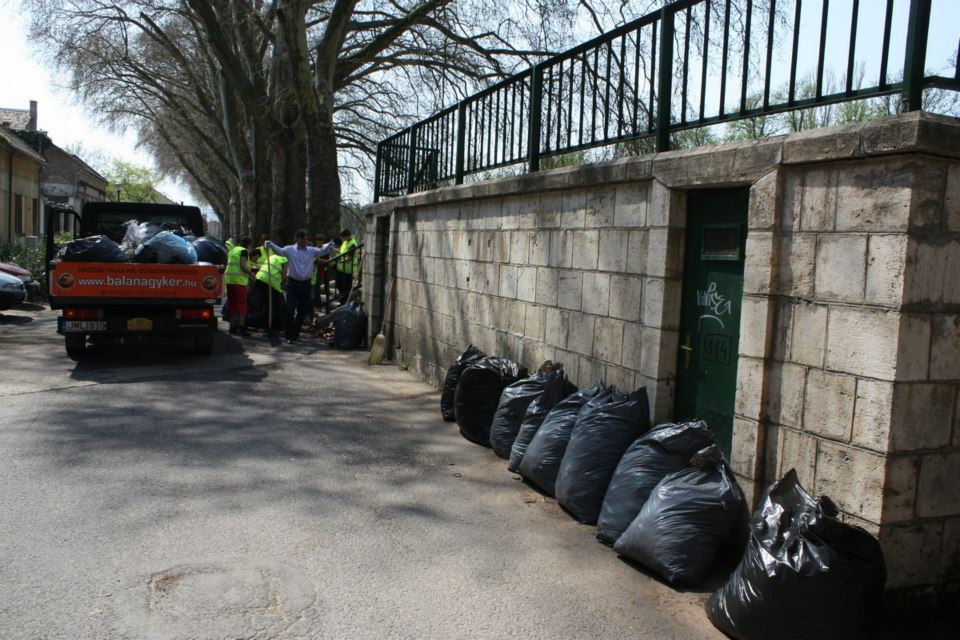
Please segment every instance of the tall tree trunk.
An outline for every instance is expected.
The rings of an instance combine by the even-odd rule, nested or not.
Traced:
[[[337,140],[332,115],[332,110],[324,108],[328,104],[332,104],[332,94],[321,108],[317,118],[306,120],[308,199],[307,217],[311,229],[327,238],[336,237],[340,226],[341,188],[337,150]]]
[[[305,145],[302,132],[298,128],[291,126],[276,134],[276,142],[272,151],[272,184],[273,194],[269,233],[274,241],[280,243],[292,242],[296,230],[306,225],[306,168],[303,159],[305,152]]]
[[[305,17],[310,3],[303,0],[278,0],[278,42],[283,44],[277,48],[287,57],[286,71],[290,79],[290,87],[299,107],[305,130],[308,194],[306,222],[312,232],[331,237],[339,231],[341,195],[336,133],[333,122],[334,100],[332,73],[343,39],[344,30],[358,0],[337,0],[332,3],[323,38],[316,46],[316,59],[312,61],[306,34]]]
[[[251,176],[253,197],[247,224],[247,228],[256,243],[264,235],[269,235],[272,213],[273,174],[268,145],[259,134],[259,129],[251,118],[248,127],[250,138],[250,153],[252,157],[252,167]]]

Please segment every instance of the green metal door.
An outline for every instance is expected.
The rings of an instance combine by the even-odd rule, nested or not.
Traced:
[[[749,192],[745,188],[688,192],[688,216],[677,372],[676,415],[678,420],[698,418],[705,420],[711,428],[718,444],[729,459],[731,448],[737,374],[737,362],[743,283],[746,226]]]

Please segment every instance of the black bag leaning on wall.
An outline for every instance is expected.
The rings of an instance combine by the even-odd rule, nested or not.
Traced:
[[[751,522],[749,542],[739,565],[723,587],[711,596],[705,606],[708,617],[717,628],[736,640],[798,640],[810,638],[833,640],[876,637],[876,624],[883,619],[881,608],[886,575],[886,566],[881,547],[875,538],[862,528],[838,521],[838,509],[828,497],[812,498],[800,485],[794,469],[765,491]]]
[[[666,476],[688,467],[690,459],[700,450],[713,444],[713,437],[706,423],[699,420],[674,424],[668,423],[658,425],[637,439],[623,455],[609,484],[597,525],[597,539],[612,546],[639,513],[658,483]]]
[[[491,426],[490,437],[490,445],[496,455],[505,459],[509,458],[511,450],[529,406],[542,395],[552,370],[557,366],[551,361],[547,361],[536,374],[527,378],[520,380],[507,387],[502,394]]]
[[[361,302],[355,300],[350,302],[346,310],[335,319],[334,326],[334,346],[338,349],[344,349],[349,350],[359,348],[363,343],[367,325],[367,315]]]
[[[616,552],[641,564],[674,585],[695,585],[700,583],[710,569],[721,547],[731,535],[744,503],[742,491],[716,445],[712,445],[694,456],[690,467],[667,476],[657,485],[638,515],[615,543],[614,548]]]
[[[573,429],[580,411],[594,402],[602,402],[607,389],[599,379],[593,386],[575,393],[558,402],[547,415],[531,440],[525,451],[518,470],[521,476],[535,485],[550,496],[554,496],[556,478]]]
[[[469,366],[487,356],[480,350],[472,344],[450,365],[447,371],[442,389],[440,403],[442,419],[449,422],[455,422],[455,409],[454,402],[457,386],[463,371]]]
[[[549,374],[549,378],[545,384],[543,392],[529,406],[525,414],[518,433],[511,447],[508,465],[508,470],[517,474],[524,454],[529,444],[551,410],[564,398],[577,392],[577,387],[567,380],[562,365],[558,365],[559,369]]]
[[[649,407],[645,388],[641,387],[628,397],[622,399],[618,393],[610,394],[611,401],[581,413],[572,431],[556,480],[556,495],[558,502],[581,522],[586,524],[595,523],[601,511],[604,498],[612,476],[623,454],[636,439],[650,428]]]
[[[462,435],[472,442],[490,447],[490,429],[503,389],[527,375],[527,369],[510,360],[493,357],[486,357],[467,367],[460,378],[455,396],[455,410],[456,420]]]

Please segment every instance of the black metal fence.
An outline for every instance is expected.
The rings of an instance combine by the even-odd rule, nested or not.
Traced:
[[[445,182],[462,183],[465,175],[526,161],[529,172],[539,170],[541,158],[634,140],[650,139],[652,150],[668,150],[675,132],[771,114],[900,93],[900,110],[920,110],[924,88],[960,89],[960,48],[954,61],[953,76],[927,75],[926,64],[933,0],[845,0],[782,0],[680,0],[510,77],[380,142],[377,147],[374,197],[393,196],[434,188]],[[842,83],[833,83],[827,71],[827,58],[846,62]],[[828,46],[828,34],[837,32],[837,22],[847,29]],[[801,77],[801,59],[811,62],[809,77]],[[902,76],[892,77],[891,68],[902,61]],[[870,71],[863,61],[878,62]]]

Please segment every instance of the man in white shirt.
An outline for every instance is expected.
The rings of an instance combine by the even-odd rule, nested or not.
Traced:
[[[309,316],[311,308],[310,283],[317,258],[335,252],[335,244],[331,242],[321,247],[309,246],[309,235],[306,229],[299,229],[295,235],[295,243],[281,247],[268,240],[263,244],[270,252],[287,257],[286,311],[285,318],[285,338],[288,343],[299,342],[301,325]]]

